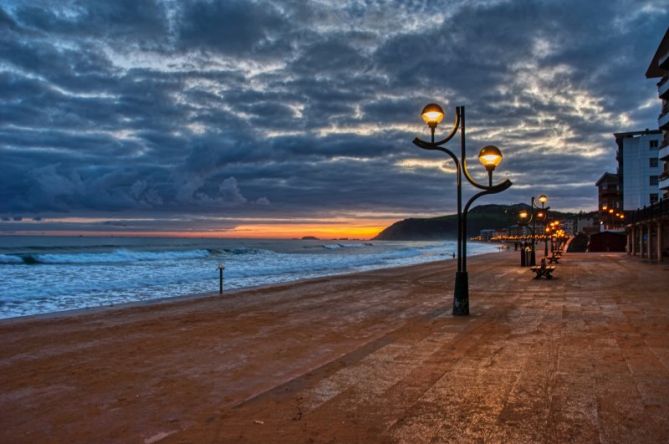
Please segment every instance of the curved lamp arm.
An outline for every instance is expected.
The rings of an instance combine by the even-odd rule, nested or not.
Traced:
[[[495,194],[503,191],[507,189],[512,185],[511,181],[507,179],[503,182],[494,186],[490,187],[486,187],[486,189],[472,196],[466,204],[462,213],[466,216],[470,206],[475,200],[482,196],[490,194]]]
[[[446,143],[452,139],[457,133],[460,128],[461,122],[460,111],[460,107],[456,107],[456,111],[453,126],[451,132],[444,138],[438,141],[434,142],[427,142],[422,140],[417,137],[414,139],[413,143],[422,148],[427,149],[431,148],[423,148],[425,147],[418,144],[437,146],[442,145]]]
[[[496,185],[492,186],[488,186],[479,184],[470,174],[467,167],[467,161],[463,158],[463,164],[462,168],[464,175],[470,184],[479,189],[484,190],[500,190],[498,191],[493,191],[493,193],[497,193],[503,191],[511,186],[512,182],[508,179]],[[483,193],[486,194],[491,194],[489,193]]]
[[[425,150],[434,150],[441,151],[449,155],[456,163],[457,168],[462,171],[462,172],[465,177],[473,186],[482,190],[494,190],[493,193],[500,192],[508,188],[513,184],[508,179],[503,182],[493,186],[488,186],[480,184],[471,176],[467,168],[466,159],[458,160],[457,156],[451,151],[446,148],[439,146],[447,142],[456,134],[460,121],[460,112],[458,106],[458,111],[456,114],[456,125],[451,133],[445,138],[440,141],[433,143],[424,141],[418,138],[413,139],[413,144]]]
[[[439,146],[437,143],[432,144],[432,143],[424,141],[415,137],[413,144],[424,150],[439,151],[444,152],[452,158],[456,164],[459,171],[460,167],[460,163],[456,155],[451,151],[447,148]]]

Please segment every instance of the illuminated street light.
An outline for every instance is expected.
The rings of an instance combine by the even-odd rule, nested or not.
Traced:
[[[456,107],[454,126],[443,139],[435,141],[435,130],[446,114],[438,104],[430,103],[424,107],[421,113],[421,118],[430,129],[431,135],[430,143],[416,138],[412,142],[421,149],[443,152],[454,161],[456,169],[458,230],[457,263],[457,270],[455,280],[453,311],[453,315],[469,315],[469,292],[467,266],[466,240],[467,232],[467,216],[470,205],[481,196],[499,193],[511,187],[511,182],[507,180],[496,185],[492,185],[492,173],[502,160],[502,155],[500,150],[492,145],[486,146],[479,152],[479,160],[488,172],[488,186],[483,185],[475,181],[468,171],[466,161],[465,134],[465,111],[463,106]],[[462,203],[462,176],[472,185],[481,190],[470,198],[463,208]],[[460,131],[460,158],[444,146]]]
[[[518,216],[518,225],[524,228],[528,227],[529,223],[532,219],[532,216],[529,211],[523,209],[519,211]],[[521,267],[524,267],[529,264],[527,263],[528,261],[526,249],[526,238],[523,238],[521,244]],[[532,231],[532,237],[534,237],[534,233]]]
[[[437,104],[432,103],[425,106],[422,111],[421,116],[423,120],[428,126],[431,130],[431,142],[434,143],[434,136],[437,125],[443,120],[444,116],[444,112],[442,108]]]
[[[479,160],[481,164],[485,167],[488,173],[489,181],[489,186],[492,186],[492,174],[495,169],[501,162],[503,158],[501,152],[497,146],[489,145],[482,148],[479,153]]]

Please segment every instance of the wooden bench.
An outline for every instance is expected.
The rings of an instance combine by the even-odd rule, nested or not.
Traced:
[[[535,279],[539,279],[543,276],[547,279],[552,279],[552,273],[556,268],[555,266],[549,265],[547,266],[534,266],[530,267],[530,270],[536,274],[536,275]]]

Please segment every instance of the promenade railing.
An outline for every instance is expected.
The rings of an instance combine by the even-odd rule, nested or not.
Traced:
[[[657,202],[649,206],[645,206],[637,210],[631,211],[627,213],[628,215],[627,222],[631,224],[649,221],[664,216],[669,216],[669,199],[665,199]]]

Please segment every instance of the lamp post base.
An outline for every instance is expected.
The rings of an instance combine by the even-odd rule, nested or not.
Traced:
[[[456,272],[455,286],[454,291],[453,314],[455,316],[469,316],[469,305],[468,282],[468,272]]]

